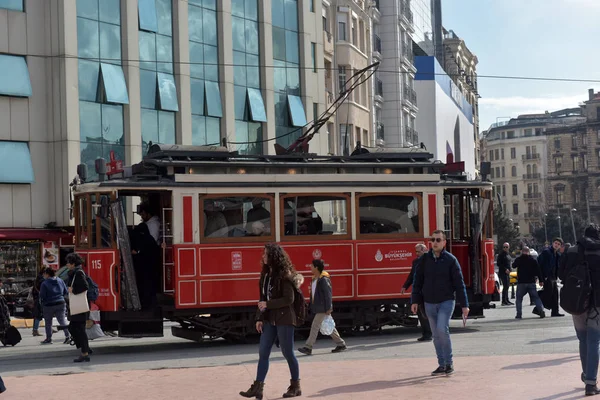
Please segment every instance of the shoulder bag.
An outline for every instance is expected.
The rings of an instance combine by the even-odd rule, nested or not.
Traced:
[[[76,315],[85,313],[89,312],[89,305],[87,297],[87,290],[79,294],[69,293],[69,303],[70,315]],[[75,274],[71,283],[71,288],[73,288],[73,284],[76,278]],[[85,280],[85,274],[84,277]]]

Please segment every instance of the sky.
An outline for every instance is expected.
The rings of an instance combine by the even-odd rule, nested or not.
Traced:
[[[597,20],[600,15],[600,0],[442,0],[442,22],[445,28],[453,31],[464,40],[466,45],[478,58],[477,66],[480,115],[480,131],[487,130],[491,124],[520,114],[549,112],[570,107],[576,107],[588,98],[588,89],[600,90],[600,25]],[[598,82],[559,82],[485,78],[483,75],[578,79],[593,80]]]

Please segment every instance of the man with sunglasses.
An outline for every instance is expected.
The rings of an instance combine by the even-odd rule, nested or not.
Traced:
[[[505,306],[509,305],[513,305],[515,303],[510,302],[508,296],[508,292],[510,284],[510,258],[509,253],[510,247],[509,243],[504,243],[503,248],[497,258],[498,272],[498,276],[502,284],[502,305]]]
[[[418,265],[415,274],[411,299],[411,311],[416,314],[420,305],[423,301],[433,335],[433,341],[438,360],[438,368],[432,372],[432,376],[450,375],[454,372],[453,363],[452,348],[449,331],[449,325],[451,317],[454,311],[456,298],[461,305],[463,318],[465,321],[469,313],[469,306],[461,268],[456,258],[450,253],[444,249],[446,245],[446,235],[442,230],[437,230],[432,233],[432,249],[423,255],[423,262]]]

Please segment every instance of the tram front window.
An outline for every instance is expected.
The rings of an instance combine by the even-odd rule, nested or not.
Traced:
[[[315,235],[343,235],[347,234],[347,199],[342,197],[332,196],[308,196],[286,196],[283,200],[284,224],[284,236]]]
[[[271,199],[267,197],[256,196],[231,196],[227,197],[205,198],[202,202],[203,237],[208,238],[249,237],[268,237],[272,235],[272,223],[271,219],[272,205]]]

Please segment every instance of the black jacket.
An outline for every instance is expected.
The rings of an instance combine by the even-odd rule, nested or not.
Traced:
[[[429,252],[423,255],[424,259],[417,267],[414,279],[411,300],[411,304],[419,304],[423,302],[436,304],[450,300],[455,300],[455,292],[458,303],[463,307],[469,307],[465,286],[461,269],[457,259],[450,253],[445,250],[442,251],[439,258],[435,258],[432,249]]]
[[[332,309],[332,287],[329,275],[326,271],[323,271],[318,279],[316,284],[315,293],[311,293],[311,299],[310,308],[311,312],[315,314],[320,313],[324,313]],[[312,280],[310,287],[312,292]]]
[[[593,305],[596,307],[600,306],[600,240],[589,237],[584,237],[579,240],[575,246],[571,246],[562,258],[566,260],[560,264],[558,271],[558,276],[561,280],[565,280],[566,271],[577,264],[579,246],[583,246],[585,250],[585,258],[589,266],[590,278],[592,286]]]
[[[412,263],[412,267],[410,273],[405,282],[403,286],[404,289],[406,290],[413,284],[415,272],[416,272],[417,267],[421,260],[423,256],[414,259]]]
[[[80,294],[88,290],[89,286],[84,273],[81,266],[77,266],[73,270],[69,272],[68,278],[66,284],[69,289],[72,285],[72,290],[73,294]],[[74,315],[70,315],[69,311],[69,320],[75,322],[83,322],[87,321],[89,313],[85,313]]]
[[[542,251],[538,257],[537,261],[540,266],[543,280],[555,280],[557,276],[557,271],[559,264],[561,255],[557,252],[555,252],[552,246],[550,246]]]
[[[510,258],[507,252],[503,250],[498,256],[497,258],[498,274],[500,276],[506,275],[505,269],[511,269],[510,262]]]
[[[542,278],[541,270],[538,263],[532,256],[528,255],[521,255],[513,262],[513,267],[517,269],[517,279],[518,283],[528,284],[536,282],[536,276],[541,282]]]

